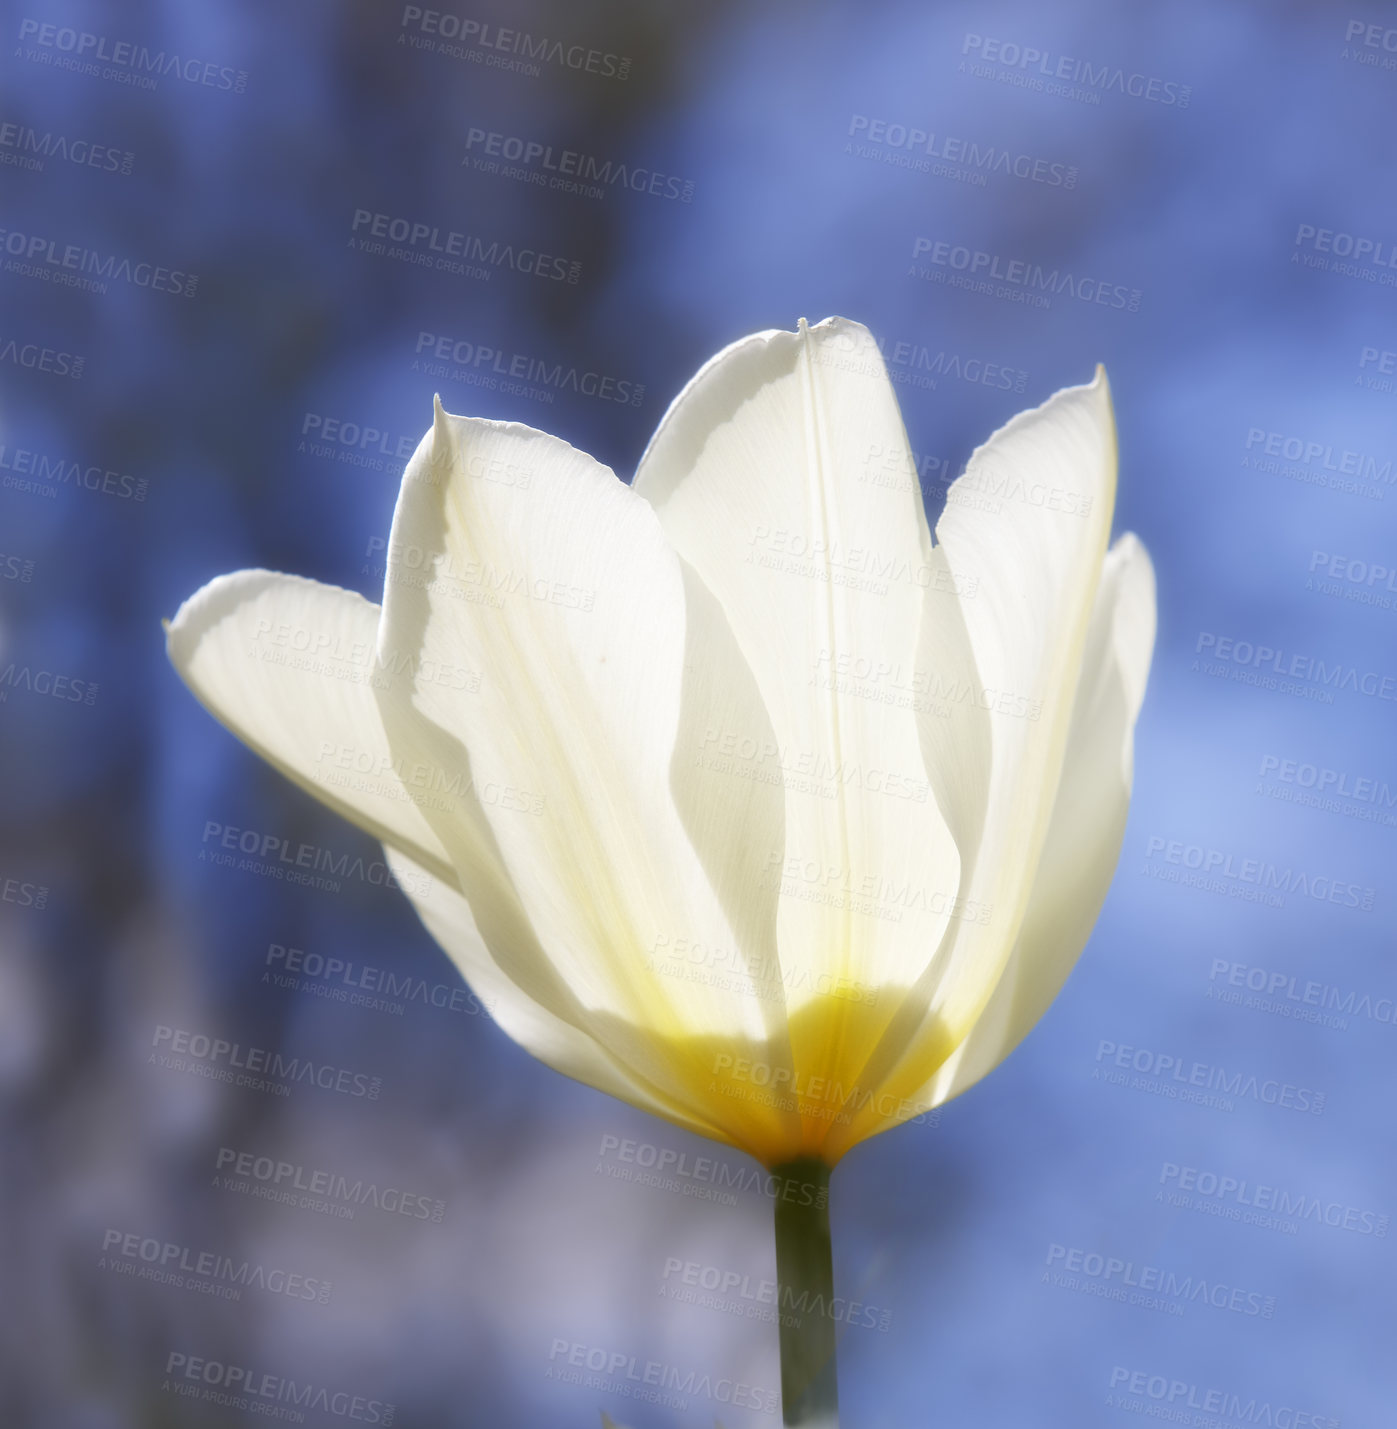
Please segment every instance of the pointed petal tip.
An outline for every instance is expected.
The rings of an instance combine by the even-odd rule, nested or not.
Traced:
[[[435,395],[433,403],[433,426],[429,436],[443,435],[454,442],[463,434],[480,433],[503,434],[516,437],[539,438],[551,443],[558,443],[574,451],[582,451],[561,436],[516,420],[451,413],[444,408],[439,395]]]
[[[455,414],[446,411],[438,395],[434,400],[434,418],[432,427],[424,436],[417,452],[404,470],[403,481],[407,482],[414,463],[420,460],[428,462],[439,472],[432,483],[439,485],[450,480],[462,453],[471,451],[478,442],[503,436],[539,444],[531,449],[539,460],[552,460],[577,454],[615,476],[614,470],[565,438],[520,421]]]
[[[439,393],[433,396],[433,414],[432,433],[434,456],[439,443],[442,453],[450,452],[450,416],[443,406]]]
[[[1119,534],[1109,550],[1110,559],[1115,563],[1138,572],[1138,579],[1147,582],[1152,592],[1155,585],[1155,572],[1152,559],[1146,545],[1134,531],[1128,530]]]
[[[1056,390],[1035,409],[1027,409],[1038,411],[1051,406],[1059,400],[1075,394],[1089,394],[1105,400],[1108,409],[1111,404],[1111,387],[1109,377],[1104,364],[1098,362],[1095,366],[1091,378],[1087,381],[1066,385]]]
[[[807,332],[817,335],[822,335],[840,330],[853,331],[865,335],[872,341],[872,334],[867,325],[859,321],[835,314],[831,314],[813,324],[808,324],[804,318],[800,319],[800,329],[802,333]]]
[[[836,314],[830,314],[816,321],[811,321],[803,316],[798,318],[794,329],[774,328],[752,333],[731,343],[728,348],[737,348],[753,342],[769,343],[773,341],[795,337],[800,339],[813,338],[819,339],[840,330],[857,332],[873,340],[871,331],[864,323]]]
[[[1118,537],[1111,549],[1110,555],[1112,560],[1129,573],[1142,597],[1147,599],[1152,608],[1155,604],[1157,583],[1155,569],[1147,547],[1133,531],[1126,531]]]
[[[1053,392],[1035,407],[1023,409],[1014,415],[973,451],[970,460],[972,464],[998,442],[1021,428],[1054,416],[1059,410],[1076,402],[1095,399],[1098,420],[1109,437],[1112,455],[1111,493],[1114,500],[1117,434],[1110,388],[1104,365],[1098,363],[1091,381],[1063,387]]]

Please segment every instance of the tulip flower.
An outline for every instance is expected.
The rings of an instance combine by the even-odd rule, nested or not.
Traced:
[[[382,605],[315,581],[253,569],[217,578],[186,602],[167,631],[170,660],[202,703],[262,758],[377,839],[425,925],[513,1040],[559,1071],[754,1157],[806,1193],[776,1199],[778,1277],[783,1289],[829,1299],[828,1172],[852,1146],[955,1097],[1006,1058],[1055,998],[1089,935],[1117,863],[1131,788],[1133,735],[1155,636],[1153,573],[1144,547],[1128,533],[1109,545],[1116,476],[1115,428],[1105,372],[1012,419],[971,456],[932,533],[893,388],[868,330],[837,318],[739,340],[705,365],[668,410],[630,483],[561,439],[518,424],[437,413],[403,476],[390,534]],[[834,1424],[834,1318],[817,1314],[781,1332],[786,1423]]]

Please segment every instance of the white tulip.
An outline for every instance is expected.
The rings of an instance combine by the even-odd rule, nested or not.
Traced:
[[[1128,533],[1109,546],[1117,448],[1105,371],[1012,420],[976,451],[931,535],[894,391],[866,328],[834,319],[742,339],[706,364],[667,412],[631,484],[559,438],[516,424],[437,414],[404,474],[389,540],[383,603],[297,577],[250,570],[218,578],[185,603],[168,630],[169,656],[196,696],[245,743],[318,798],[381,840],[427,927],[514,1040],[554,1068],[692,1130],[819,1181],[853,1145],[960,1093],[1007,1057],[1056,997],[1093,925],[1117,863],[1131,788],[1133,735],[1154,641],[1154,578],[1145,548]],[[833,1423],[831,1382],[794,1413],[787,1379],[787,1423]],[[783,1283],[802,1274],[788,1248]]]

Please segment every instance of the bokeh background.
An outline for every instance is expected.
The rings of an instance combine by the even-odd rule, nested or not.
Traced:
[[[972,448],[1011,414],[1108,365],[1122,446],[1118,528],[1140,532],[1159,570],[1160,638],[1137,741],[1136,792],[1116,882],[1080,966],[1042,1024],[998,1072],[932,1118],[859,1147],[834,1177],[838,1284],[878,1313],[842,1336],[840,1386],[847,1425],[1128,1426],[1149,1412],[1174,1423],[1374,1426],[1391,1423],[1393,1136],[1397,609],[1396,32],[1384,7],[1311,3],[656,3],[652,0],[467,0],[455,9],[343,0],[99,4],[7,2],[0,73],[0,1324],[0,1422],[53,1429],[365,1422],[457,1426],[773,1424],[778,1416],[723,1402],[735,1381],[768,1404],[779,1382],[772,1325],[664,1296],[672,1260],[771,1278],[770,1203],[735,1154],[696,1174],[711,1147],[551,1073],[499,1032],[393,890],[373,878],[374,846],[259,763],[199,709],[165,663],[159,620],[210,576],[249,565],[296,572],[377,594],[401,458],[430,422],[430,405],[544,426],[629,475],[668,400],[706,357],[745,332],[838,312],[865,321],[887,345],[933,515]],[[280,1051],[349,1073],[348,1093],[300,1083],[280,1098],[160,1064],[162,1027]],[[369,251],[369,213],[555,256],[561,279],[490,264],[486,275],[446,273]],[[444,1004],[352,1005],[324,973],[279,985],[286,949],[416,978]],[[226,830],[313,848],[363,871],[316,887],[217,859]],[[472,163],[514,139],[660,176],[654,187],[551,188],[543,164]],[[630,1357],[697,1373],[694,1392],[649,1404],[626,1392]],[[507,383],[481,351],[596,375],[593,397],[557,378]],[[1027,300],[1014,261],[1071,276],[1047,303]],[[577,1344],[609,1370],[580,1385],[558,1374]],[[55,282],[70,245],[108,273]],[[1188,1100],[1171,1068],[1199,1065],[1213,1100]],[[1263,902],[1239,871],[1266,865],[1284,888]],[[975,252],[1000,275],[985,292],[961,284]],[[1176,1293],[1158,1306],[1131,1287],[1169,1274]]]

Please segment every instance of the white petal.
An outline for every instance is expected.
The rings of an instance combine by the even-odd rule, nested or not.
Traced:
[[[312,795],[383,842],[402,850],[438,877],[453,877],[445,850],[422,814],[420,803],[431,795],[409,780],[390,752],[371,682],[394,686],[394,676],[375,664],[380,609],[357,594],[307,579],[250,569],[216,578],[184,603],[167,629],[167,650],[172,663],[200,702],[244,743]]]
[[[1116,480],[1115,430],[1104,370],[1099,369],[1093,384],[1061,391],[1041,407],[1013,419],[973,455],[966,474],[953,487],[937,530],[938,539],[963,586],[976,592],[960,603],[982,688],[981,704],[990,706],[992,754],[984,830],[975,860],[974,895],[993,910],[990,924],[998,938],[1010,940],[999,960],[1001,966],[1023,915],[1052,808],[1068,734],[1089,623],[1109,534]],[[958,498],[963,487],[978,495],[1002,490],[999,512],[986,512],[978,502]],[[966,988],[968,1003],[982,1002],[987,990]]]
[[[527,994],[496,962],[477,926],[469,903],[456,887],[430,877],[407,857],[388,849],[387,860],[430,935],[454,963],[494,1021],[520,1046],[556,1071],[702,1135],[724,1140],[721,1130],[693,1116],[689,1109],[663,1096],[620,1064],[584,1027],[585,1013],[561,988],[561,1002],[573,1016],[570,1022]]]
[[[959,861],[924,768],[914,709],[919,697],[915,656],[923,606],[954,601],[932,545],[894,392],[871,335],[860,325],[833,319],[797,332],[764,332],[733,345],[705,366],[672,406],[640,464],[634,489],[654,504],[669,538],[721,603],[771,720],[786,806],[778,944],[793,1007],[793,1053],[799,1070],[852,1085],[863,1059],[940,941],[957,888]],[[710,750],[738,777],[752,777],[751,756],[720,731]]]
[[[1155,586],[1148,554],[1133,534],[1125,534],[1108,553],[1092,618],[1063,769],[1045,845],[1018,942],[987,1009],[930,1089],[928,1101],[936,1105],[966,1089],[1006,1057],[1046,1012],[1075,964],[1097,918],[1115,870],[1126,823],[1133,776],[1133,731],[1144,693],[1155,635]]]
[[[776,958],[776,876],[784,840],[784,804],[773,729],[751,672],[742,657],[721,606],[689,565],[681,560],[687,627],[682,697],[669,778],[676,807],[741,946],[751,950],[752,969],[758,983],[771,989],[765,1000],[785,1005]],[[713,752],[715,731],[722,731],[759,752],[752,759],[754,779],[733,779]]]
[[[588,1030],[636,1080],[706,1122],[720,1121],[697,1110],[710,1091],[716,1050],[780,1043],[785,1033],[782,1005],[735,992],[719,977],[692,982],[665,975],[664,956],[675,946],[707,950],[735,973],[774,952],[759,945],[774,923],[774,892],[742,881],[717,836],[753,809],[750,791],[725,782],[704,792],[682,769],[675,739],[689,704],[739,700],[749,722],[754,701],[739,695],[745,678],[712,628],[713,611],[686,597],[684,571],[650,508],[607,469],[559,439],[519,425],[450,417],[438,409],[436,425],[408,466],[394,519],[381,637],[424,663],[458,659],[481,671],[481,687],[470,695],[418,679],[409,702],[383,701],[384,724],[394,748],[470,769],[470,793],[451,812],[425,811],[449,851],[485,942],[505,975],[554,1015]],[[732,1100],[722,1119],[737,1144],[754,1144],[784,1114],[751,1101]],[[759,834],[772,837],[770,812],[751,820]],[[714,810],[724,791],[730,808]]]
[[[924,749],[936,784],[962,856],[960,915],[864,1073],[907,1101],[914,1102],[973,1027],[989,1002],[1018,939],[1053,809],[1114,502],[1116,459],[1114,424],[1104,369],[1091,384],[1060,391],[1039,408],[1018,415],[973,454],[966,473],[953,485],[937,528],[938,548],[954,578],[961,626],[922,633],[933,700],[921,714]],[[892,1124],[870,1110],[838,1139],[849,1145]],[[963,685],[967,642],[974,675],[970,687]],[[919,1006],[925,1009],[919,1029],[907,1027]]]

